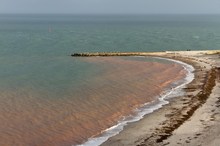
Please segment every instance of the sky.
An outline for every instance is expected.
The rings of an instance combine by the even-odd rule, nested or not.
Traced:
[[[220,0],[0,0],[0,13],[52,13],[61,14],[65,13],[70,14],[220,14]]]

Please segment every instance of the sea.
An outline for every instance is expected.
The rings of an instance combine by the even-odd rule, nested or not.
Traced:
[[[0,145],[11,146],[22,146],[26,145],[37,146],[73,146],[77,145],[86,146],[97,146],[118,133],[128,124],[140,120],[145,115],[150,113],[168,103],[166,99],[183,93],[181,88],[194,79],[193,67],[184,63],[168,59],[153,57],[93,57],[87,58],[71,57],[71,53],[92,52],[147,52],[173,50],[216,50],[220,48],[220,15],[91,15],[45,14],[0,14]]]

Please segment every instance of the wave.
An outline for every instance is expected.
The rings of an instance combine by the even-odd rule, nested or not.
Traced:
[[[158,59],[171,61],[182,65],[187,72],[187,74],[185,78],[176,82],[173,83],[173,88],[165,90],[163,93],[161,93],[157,100],[143,104],[142,106],[134,111],[135,115],[130,115],[125,117],[121,120],[115,125],[101,132],[101,136],[100,134],[99,137],[93,137],[88,139],[88,141],[82,144],[76,146],[96,146],[100,145],[109,139],[109,138],[114,136],[118,134],[123,130],[124,126],[128,125],[130,123],[135,122],[140,120],[146,115],[151,113],[169,103],[169,102],[167,99],[183,95],[184,94],[183,89],[186,85],[190,83],[194,78],[194,72],[193,74],[194,69],[193,66],[192,66],[181,61],[170,59],[158,57],[153,57]]]

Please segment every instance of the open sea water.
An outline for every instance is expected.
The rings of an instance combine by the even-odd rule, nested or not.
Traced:
[[[123,122],[119,123],[117,121],[124,121],[125,117],[134,116],[140,112],[133,112],[139,110],[149,103],[158,100],[162,93],[167,90],[182,84],[181,80],[185,78],[188,73],[183,65],[167,60],[145,57],[113,57],[105,58],[101,57],[89,58],[76,58],[70,57],[70,53],[81,52],[109,52],[148,51],[181,50],[200,50],[211,49],[215,50],[220,48],[220,15],[141,15],[127,16],[123,15],[119,16],[103,15],[96,16],[82,15],[2,15],[0,17],[0,132],[0,145],[24,145],[67,146],[81,144],[85,142],[90,138],[88,145],[105,140],[106,136],[100,140],[91,138],[99,136],[109,128],[113,134],[119,132],[111,129],[115,124],[122,129]]]

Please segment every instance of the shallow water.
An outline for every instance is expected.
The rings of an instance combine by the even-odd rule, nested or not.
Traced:
[[[98,134],[102,131],[116,124],[123,116],[131,114],[133,110],[137,108],[144,103],[152,101],[165,89],[170,86],[173,82],[182,78],[185,76],[185,71],[181,65],[165,61],[164,63],[150,60],[145,58],[141,59],[127,58],[112,57],[104,58],[98,57],[100,58],[93,58],[79,59],[82,61],[91,63],[100,69],[97,74],[86,79],[76,87],[65,89],[67,94],[55,95],[51,98],[52,92],[47,90],[43,93],[36,91],[39,89],[31,88],[17,87],[17,90],[9,90],[1,92],[1,101],[0,116],[1,122],[0,129],[4,131],[1,135],[2,145],[61,145],[76,144],[81,142],[90,137]]]
[[[162,92],[166,89],[174,86],[173,82],[184,78],[186,73],[182,66],[169,61],[152,58],[139,57],[77,58],[73,58],[68,55],[75,52],[118,51],[156,51],[177,49],[215,49],[220,47],[219,41],[220,32],[218,28],[220,21],[215,21],[218,16],[206,17],[166,16],[167,20],[162,16],[122,16],[118,17],[112,16],[105,17],[101,16],[67,16],[61,15],[57,16],[51,15],[44,16],[30,15],[0,15],[0,132],[0,145],[67,145],[78,144],[86,141],[89,137],[97,135],[102,131],[114,125],[125,116],[132,114],[132,111],[147,102],[154,100]]]

